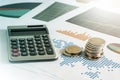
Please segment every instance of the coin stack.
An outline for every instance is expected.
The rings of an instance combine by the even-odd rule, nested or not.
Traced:
[[[93,60],[101,58],[103,54],[103,48],[105,44],[105,40],[104,40],[100,38],[95,37],[90,39],[89,39],[85,47],[85,55],[88,59],[92,59]]]
[[[67,56],[77,56],[81,54],[82,50],[81,48],[75,45],[72,45],[67,47],[63,50],[63,54]]]
[[[96,1],[94,0],[76,0],[77,2],[88,3],[92,1]]]

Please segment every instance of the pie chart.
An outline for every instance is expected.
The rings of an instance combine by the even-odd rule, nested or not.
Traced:
[[[8,17],[15,18],[19,18],[20,17],[34,8],[41,4],[42,3],[14,3],[16,4],[11,4],[0,6],[0,16]]]

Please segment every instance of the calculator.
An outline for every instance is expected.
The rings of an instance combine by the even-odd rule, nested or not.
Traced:
[[[52,41],[51,41],[48,29],[46,26],[47,25],[26,25],[28,26],[24,25],[26,26],[8,26],[7,31],[8,29],[8,41],[9,61],[12,62],[30,61],[36,61],[49,60],[53,60],[57,59],[58,56],[57,55],[55,52],[55,50],[53,46]]]

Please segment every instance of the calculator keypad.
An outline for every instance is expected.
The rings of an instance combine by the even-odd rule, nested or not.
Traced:
[[[33,58],[34,61],[35,57],[37,57],[37,59],[41,58],[41,56],[45,56],[43,57],[47,59],[47,56],[48,58],[50,54],[51,56],[55,54],[51,43],[48,35],[46,34],[43,35],[39,35],[29,36],[24,38],[24,36],[15,38],[16,37],[11,38],[10,42],[11,46],[11,54],[12,58],[16,59],[20,57],[21,59],[22,57],[22,61],[23,60],[27,58],[27,60],[32,60],[32,56],[34,56],[34,60]]]

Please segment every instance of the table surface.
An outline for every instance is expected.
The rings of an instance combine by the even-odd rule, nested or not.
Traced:
[[[95,2],[87,3],[78,3],[74,0],[35,0],[37,1],[30,0],[26,0],[22,1],[18,0],[0,0],[1,1],[0,5],[25,2],[42,2],[43,4],[32,10],[27,13],[19,18],[11,18],[0,16],[0,72],[1,76],[0,79],[3,80],[23,80],[21,79],[31,80],[79,80],[119,80],[120,72],[120,54],[113,52],[106,47],[109,43],[120,43],[120,38],[109,35],[95,31],[67,22],[65,21],[95,6]],[[19,63],[10,63],[8,60],[7,40],[7,26],[12,25],[35,25],[38,24],[46,24],[49,30],[50,34],[50,36],[54,45],[56,53],[60,56],[59,57],[58,59],[54,61],[44,62],[39,62]],[[78,57],[67,57],[61,54],[61,52],[60,52],[65,46],[73,44],[77,45],[84,48],[85,45],[89,37],[98,37],[104,39],[106,42],[104,49],[104,55],[101,59],[94,61],[89,60],[82,56]],[[48,7],[49,6],[55,2],[56,1],[72,5],[79,7],[78,8],[63,15],[51,21],[47,22],[34,19],[32,17]],[[65,32],[68,33],[78,34],[83,36],[77,36],[77,37],[69,35],[66,35]],[[115,12],[119,13],[118,10],[118,6]]]

